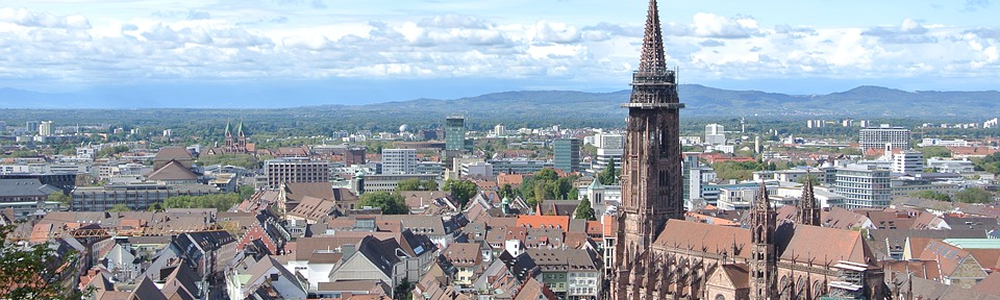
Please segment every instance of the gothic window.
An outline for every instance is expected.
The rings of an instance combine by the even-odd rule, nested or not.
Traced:
[[[659,186],[667,186],[668,184],[668,175],[667,170],[660,170],[659,173],[658,180]]]
[[[725,296],[724,296],[721,294],[717,294],[717,296],[713,299],[716,300],[726,300]]]

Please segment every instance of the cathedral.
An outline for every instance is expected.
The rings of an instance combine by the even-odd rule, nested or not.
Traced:
[[[243,123],[242,121],[237,125],[235,135],[231,129],[231,125],[228,121],[225,129],[224,146],[211,147],[206,154],[212,155],[231,154],[247,154],[256,155],[255,144],[247,142],[247,138],[243,128]]]
[[[682,196],[681,149],[679,143],[679,110],[685,107],[679,100],[676,81],[677,71],[667,68],[656,0],[650,0],[639,67],[633,74],[631,100],[621,107],[628,109],[622,176],[622,203],[618,210],[618,241],[614,253],[614,266],[608,298],[621,300],[640,299],[707,299],[714,300],[749,299],[888,299],[888,291],[883,281],[883,272],[860,232],[820,227],[820,209],[814,198],[811,180],[806,181],[794,221],[778,222],[776,212],[769,200],[763,183],[758,197],[751,206],[749,217],[744,227],[730,227],[685,221]]]

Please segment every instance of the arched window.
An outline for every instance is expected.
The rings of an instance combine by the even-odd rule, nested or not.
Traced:
[[[721,294],[717,294],[717,296],[715,296],[714,300],[726,300],[725,296]]]

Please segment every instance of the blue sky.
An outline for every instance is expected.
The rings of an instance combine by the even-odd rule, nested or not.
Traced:
[[[641,0],[516,0],[494,1],[446,0],[219,0],[23,0],[0,2],[0,87],[51,93],[112,94],[147,90],[154,94],[183,89],[185,99],[195,99],[193,106],[282,106],[331,103],[364,103],[417,98],[453,98],[507,90],[561,90],[614,91],[628,88],[629,73],[636,65],[648,1]],[[909,90],[995,90],[1000,78],[1000,3],[991,0],[839,1],[822,0],[764,1],[660,1],[669,64],[680,68],[681,82],[719,87],[803,94],[837,92],[868,83]]]

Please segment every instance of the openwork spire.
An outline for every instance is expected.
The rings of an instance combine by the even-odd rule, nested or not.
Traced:
[[[639,71],[653,71],[666,69],[666,65],[661,28],[658,12],[657,1],[651,0],[649,6],[644,36],[642,54]]]

